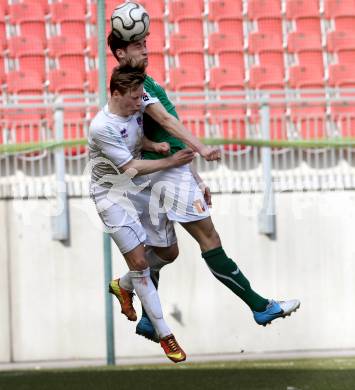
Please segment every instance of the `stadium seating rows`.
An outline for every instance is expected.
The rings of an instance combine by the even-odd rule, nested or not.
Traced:
[[[152,71],[159,81],[172,89],[191,88],[183,82],[170,79],[170,75],[189,74],[191,63],[200,73],[194,83],[198,81],[203,88],[218,88],[210,74],[237,74],[232,79],[239,79],[243,69],[243,86],[254,87],[250,75],[259,70],[253,68],[274,66],[281,69],[285,87],[293,87],[290,74],[294,74],[293,67],[310,67],[313,72],[317,66],[319,73],[324,75],[325,86],[329,81],[329,72],[332,65],[339,64],[350,67],[355,63],[355,35],[353,29],[355,18],[355,0],[248,0],[200,0],[192,2],[185,0],[143,0],[142,4],[149,10],[152,20],[148,48],[154,54]],[[38,71],[43,79],[48,81],[51,71],[58,69],[76,69],[83,73],[84,83],[83,88],[93,90],[92,73],[97,69],[96,2],[92,0],[81,0],[45,1],[25,0],[10,3],[3,0],[0,15],[0,46],[1,50],[0,75],[5,93],[7,76],[14,71]],[[109,0],[107,4],[107,19],[117,2]],[[108,50],[110,65],[114,62]],[[184,72],[177,71],[182,67]]]
[[[179,91],[236,90],[304,88],[317,88],[354,85],[355,63],[355,0],[144,0],[140,0],[152,16],[148,48],[150,55],[149,73],[169,89]],[[0,0],[0,80],[2,94],[36,93],[93,92],[97,90],[97,75],[98,63],[97,54],[96,1],[92,0],[24,0],[12,1]],[[117,0],[106,0],[106,16],[109,29],[109,16],[117,4]],[[116,62],[108,49],[108,74]],[[324,107],[313,109],[315,114],[323,113]],[[190,111],[189,115],[199,119],[199,113]]]

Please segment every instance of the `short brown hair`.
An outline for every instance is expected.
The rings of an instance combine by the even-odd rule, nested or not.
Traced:
[[[110,81],[110,88],[111,96],[116,89],[123,96],[127,91],[131,90],[135,90],[143,84],[146,77],[145,69],[146,67],[144,61],[134,61],[131,59],[129,60],[121,61],[121,64],[113,69]]]
[[[117,61],[119,61],[116,52],[117,49],[126,49],[127,47],[131,42],[124,41],[115,36],[113,32],[111,31],[107,38],[107,43],[111,50],[112,54],[113,54]]]

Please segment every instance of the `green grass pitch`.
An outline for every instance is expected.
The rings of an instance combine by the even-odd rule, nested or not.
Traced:
[[[248,361],[207,363],[199,364],[195,363],[175,365],[170,364],[142,366],[98,367],[54,370],[44,369],[0,372],[0,390],[95,390],[166,390],[233,390],[267,390],[271,389],[282,390],[355,390],[355,358],[329,358],[324,359],[287,360],[279,361]]]

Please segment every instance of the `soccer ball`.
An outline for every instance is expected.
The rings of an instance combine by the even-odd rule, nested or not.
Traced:
[[[116,7],[113,12],[111,16],[111,23],[112,33],[118,38],[124,41],[133,42],[141,39],[145,37],[149,30],[149,26],[150,22],[148,14],[144,7],[139,4],[132,2],[127,2]]]

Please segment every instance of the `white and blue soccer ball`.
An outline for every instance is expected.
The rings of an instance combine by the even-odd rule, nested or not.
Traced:
[[[127,2],[117,6],[114,10],[111,16],[111,23],[112,33],[118,38],[124,41],[133,42],[141,39],[145,37],[149,30],[149,26],[150,22],[148,13],[143,6],[137,3],[131,2]]]

